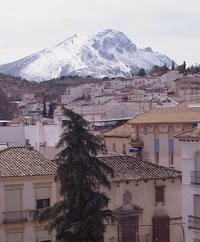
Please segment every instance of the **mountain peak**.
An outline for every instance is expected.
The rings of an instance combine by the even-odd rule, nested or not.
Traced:
[[[16,76],[20,76],[24,79],[38,81],[48,80],[62,76],[73,75],[85,76],[89,75],[96,78],[101,78],[105,76],[114,77],[118,76],[127,77],[136,72],[141,68],[143,68],[147,71],[151,69],[155,65],[161,66],[165,62],[169,67],[173,61],[166,56],[154,51],[149,47],[142,49],[138,49],[134,43],[123,33],[117,30],[107,29],[92,36],[86,37],[73,35],[51,49],[44,49],[43,51],[33,54],[22,59],[8,64],[0,65],[0,72]]]

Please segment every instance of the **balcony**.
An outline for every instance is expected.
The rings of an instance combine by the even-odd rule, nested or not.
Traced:
[[[138,140],[140,139],[138,138],[134,139],[131,139],[131,146],[134,148],[143,148],[144,143],[143,142],[142,140]]]
[[[188,218],[188,228],[191,229],[195,229],[200,230],[200,217],[193,216],[189,215]]]
[[[191,184],[193,184],[200,185],[200,171],[191,171]]]
[[[27,217],[28,213],[27,215],[27,211],[14,211],[10,212],[4,212],[3,215],[4,213],[4,218],[3,223],[6,224],[11,223],[26,222],[28,220]]]

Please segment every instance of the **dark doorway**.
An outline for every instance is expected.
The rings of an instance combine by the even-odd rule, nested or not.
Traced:
[[[121,217],[120,220],[120,224],[119,229],[120,229],[119,233],[120,237],[120,242],[137,242],[138,228],[138,216],[129,216],[125,217]]]
[[[154,217],[153,220],[153,242],[170,242],[170,230],[169,221],[169,217],[165,216],[167,217]]]

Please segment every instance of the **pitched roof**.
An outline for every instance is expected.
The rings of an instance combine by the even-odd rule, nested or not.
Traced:
[[[37,151],[31,147],[30,148],[24,147],[13,147],[0,151],[0,178],[13,177],[37,176],[54,175],[55,175],[56,170],[56,166],[54,162],[47,159],[41,154]]]
[[[20,147],[12,147],[4,150],[0,152],[0,178],[36,176],[55,175],[57,166],[54,162],[47,159],[41,154],[37,151],[32,148]],[[181,172],[179,171],[147,162],[138,160],[133,157],[125,155],[109,155],[97,157],[102,161],[111,166],[114,170],[115,174],[114,178],[108,178],[112,181],[118,181],[141,180],[159,179],[176,178],[181,177]]]
[[[200,107],[189,107],[189,101],[182,103],[172,107],[167,107],[155,108],[139,116],[128,121],[128,123],[133,124],[142,124],[163,123],[196,123],[200,122]]]
[[[129,126],[126,122],[126,124],[124,124],[118,127],[104,133],[103,134],[104,137],[113,137],[126,138],[130,136],[130,128],[131,130],[130,124]]]
[[[182,132],[174,136],[176,138],[181,140],[184,139],[184,140],[187,139],[193,139],[197,140],[200,139],[200,129],[199,127],[195,127],[197,128],[190,129],[184,132]]]
[[[139,160],[131,156],[123,155],[117,155],[119,156],[115,156],[99,157],[100,160],[107,164],[114,169],[115,174],[114,178],[110,178],[110,181],[117,181],[146,180],[159,179],[180,178],[182,173],[179,171],[169,168],[162,166],[157,165],[152,163]]]

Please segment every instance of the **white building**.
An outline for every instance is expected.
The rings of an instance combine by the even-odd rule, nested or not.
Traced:
[[[183,77],[183,73],[178,73],[180,72],[176,70],[172,70],[164,74],[159,78],[161,78],[161,82],[165,84],[165,87],[169,88],[173,90],[175,89],[175,85],[174,82],[177,78],[181,78]]]
[[[83,89],[82,86],[71,86],[67,88],[64,94],[65,95],[61,95],[61,103],[63,104],[67,104],[73,101],[74,99],[82,97],[83,93]]]
[[[55,148],[56,144],[57,144],[62,131],[61,123],[59,121],[57,124],[51,125],[43,125],[43,124],[39,122],[38,121],[36,125],[31,125],[7,126],[3,127],[5,126],[0,127],[0,148],[11,147],[19,147],[28,146],[28,145],[33,147],[39,151],[49,159],[53,159],[58,152],[60,150]]]
[[[24,148],[20,147],[16,148],[9,148],[0,152],[0,227],[0,242],[38,242],[51,241],[55,240],[55,233],[49,233],[45,230],[45,226],[37,223],[33,220],[30,210],[34,210],[51,206],[59,199],[57,186],[54,179],[56,168],[55,164],[41,155],[41,154],[32,148]]]
[[[182,209],[183,223],[186,236],[186,242],[200,242],[200,127],[198,127],[184,132],[177,135],[176,138],[181,142],[181,146],[182,174]]]

